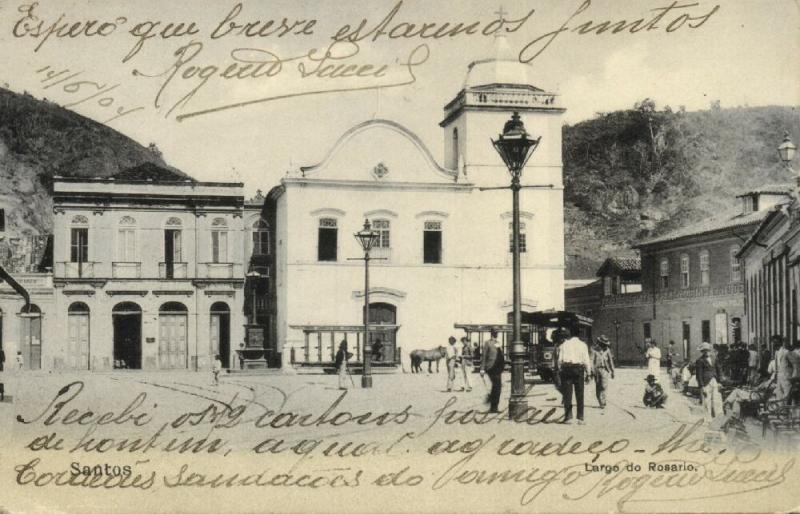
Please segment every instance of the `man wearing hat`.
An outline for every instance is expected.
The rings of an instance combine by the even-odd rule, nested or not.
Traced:
[[[666,400],[667,396],[653,374],[649,374],[645,379],[647,384],[643,398],[643,402],[646,407],[657,408],[663,408]]]
[[[606,393],[609,384],[609,380],[614,378],[614,367],[613,358],[609,348],[610,342],[606,335],[602,335],[597,339],[595,347],[592,350],[592,363],[593,371],[596,387],[596,396],[601,409],[605,409],[606,405]]]
[[[710,354],[712,348],[709,343],[703,342],[699,348],[701,355],[697,360],[695,364],[695,376],[702,393],[701,397],[706,419],[709,421],[715,417],[723,414],[722,400],[720,394],[718,381],[721,376],[718,360],[712,358]]]
[[[450,336],[448,340],[448,345],[446,348],[446,362],[448,374],[447,379],[447,391],[450,392],[452,391],[456,375],[455,369],[457,360],[459,356],[458,348],[456,346],[456,337]]]

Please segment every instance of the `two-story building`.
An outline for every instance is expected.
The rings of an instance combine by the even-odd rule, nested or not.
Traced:
[[[394,121],[375,119],[356,125],[343,134],[320,163],[292,170],[268,196],[275,209],[277,338],[286,363],[290,347],[297,350],[298,359],[331,361],[337,344],[349,332],[354,347],[363,318],[364,269],[363,252],[354,236],[367,219],[380,235],[370,266],[370,321],[381,328],[382,359],[394,360],[397,346],[410,350],[446,344],[449,335],[456,335],[454,323],[505,323],[512,308],[511,240],[512,194],[506,187],[511,183],[507,169],[491,144],[516,110],[529,133],[542,140],[522,173],[523,184],[547,186],[521,190],[522,310],[563,309],[564,271],[564,235],[561,128],[564,109],[557,95],[532,85],[530,66],[519,62],[515,55],[504,55],[504,39],[498,37],[496,58],[471,63],[463,88],[445,107],[441,125],[445,156],[441,165],[416,134]]]
[[[259,229],[258,212],[250,213],[245,227],[242,183],[198,182],[182,174],[147,163],[107,178],[92,179],[56,177],[53,182],[54,222],[54,303],[50,315],[61,335],[40,346],[41,367],[47,369],[197,369],[210,367],[214,354],[219,354],[225,367],[233,365],[244,336],[243,319],[245,263],[256,238],[245,235]]]
[[[774,335],[778,335],[796,345],[800,337],[798,301],[798,292],[800,284],[800,208],[798,204],[798,189],[784,188],[790,193],[781,201],[771,205],[766,216],[739,252],[739,257],[743,265],[745,302],[749,323],[749,333],[752,340],[758,343],[760,350],[776,351],[770,339]]]
[[[740,194],[741,208],[736,214],[710,218],[643,242],[636,246],[640,253],[641,275],[641,293],[624,285],[622,273],[612,273],[612,278],[605,278],[601,301],[595,315],[595,334],[605,334],[612,340],[619,361],[625,363],[641,363],[644,338],[653,338],[662,350],[673,340],[682,359],[692,359],[698,357],[697,346],[703,342],[726,344],[750,339],[744,299],[744,271],[737,254],[762,221],[779,205],[788,200],[787,187],[773,185]],[[597,273],[607,276],[607,265]]]

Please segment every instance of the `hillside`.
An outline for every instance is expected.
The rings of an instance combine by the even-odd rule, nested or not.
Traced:
[[[6,209],[6,228],[9,233],[20,236],[50,233],[52,226],[52,205],[49,193],[50,179],[55,175],[101,177],[115,174],[121,170],[147,162],[165,166],[157,147],[146,148],[115,130],[47,101],[38,100],[27,94],[19,94],[0,88],[0,206]]]
[[[792,175],[779,160],[776,149],[782,140],[784,130],[788,130],[796,142],[800,139],[800,114],[795,107],[745,107],[722,109],[716,104],[709,110],[693,112],[674,111],[668,107],[658,110],[652,101],[646,99],[629,110],[601,114],[593,119],[563,128],[564,152],[567,278],[589,278],[608,255],[626,256],[632,253],[628,248],[638,240],[663,233],[711,215],[735,210],[739,207],[734,195],[755,186],[792,180]]]
[[[717,105],[706,111],[688,112],[667,108],[659,109],[648,99],[627,110],[600,114],[593,119],[563,128],[564,151],[567,278],[591,278],[607,255],[630,256],[630,245],[639,239],[657,235],[712,214],[737,208],[734,195],[752,186],[791,180],[791,175],[779,161],[776,150],[784,130],[789,130],[796,142],[800,142],[800,115],[795,107],[765,107],[721,109]],[[22,235],[48,234],[52,228],[52,203],[47,189],[53,175],[103,177],[143,163],[151,163],[180,172],[166,166],[156,146],[145,147],[112,129],[52,103],[0,88],[0,206],[6,209],[7,233]]]

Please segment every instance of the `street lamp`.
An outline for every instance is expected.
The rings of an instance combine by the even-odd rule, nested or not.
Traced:
[[[797,147],[793,143],[787,130],[784,134],[784,138],[782,144],[778,148],[778,152],[781,159],[784,163],[788,163],[793,160],[796,153]]]
[[[369,220],[365,219],[364,226],[362,230],[354,234],[364,251],[365,275],[364,304],[364,312],[363,316],[364,322],[363,364],[362,381],[362,388],[372,388],[371,361],[371,354],[369,342],[369,271],[370,251],[377,243],[379,239],[379,233],[372,230]]]
[[[527,410],[527,401],[525,397],[524,371],[525,347],[521,339],[521,290],[520,267],[520,249],[519,244],[520,230],[519,193],[521,188],[520,179],[524,166],[538,145],[541,137],[533,139],[527,133],[518,112],[514,112],[510,120],[505,123],[503,132],[492,144],[501,157],[511,176],[511,188],[513,197],[512,245],[513,287],[513,324],[511,353],[511,397],[509,401],[509,418],[515,419]]]
[[[619,359],[619,328],[621,324],[621,322],[617,319],[615,319],[613,323],[615,329],[615,333],[616,359]]]

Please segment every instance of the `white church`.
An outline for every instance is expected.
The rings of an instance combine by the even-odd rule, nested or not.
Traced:
[[[274,211],[273,299],[276,311],[274,334],[283,365],[332,361],[338,342],[345,337],[360,355],[364,297],[364,267],[363,251],[354,236],[368,220],[381,237],[370,255],[370,319],[384,347],[378,359],[392,361],[414,349],[427,349],[446,344],[449,335],[464,335],[454,328],[455,323],[505,323],[512,308],[511,234],[512,196],[509,189],[480,190],[486,187],[509,186],[509,172],[491,144],[514,112],[518,112],[529,134],[542,140],[523,171],[522,185],[552,185],[521,190],[522,309],[527,312],[564,308],[564,233],[561,129],[564,109],[557,95],[534,85],[531,67],[520,62],[503,48],[504,38],[499,38],[496,57],[470,63],[462,90],[445,107],[441,122],[444,156],[435,156],[412,131],[391,120],[375,119],[355,125],[343,134],[320,162],[291,171],[268,195],[267,208]]]

